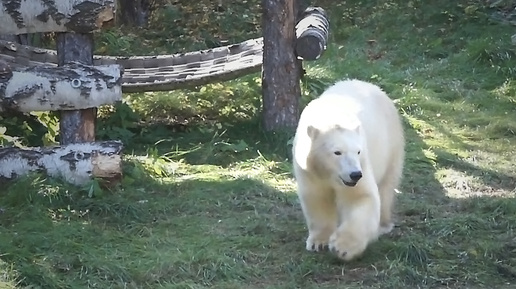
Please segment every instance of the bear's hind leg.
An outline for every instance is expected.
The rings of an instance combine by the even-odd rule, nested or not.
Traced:
[[[381,203],[380,225],[379,232],[381,234],[386,234],[390,232],[394,228],[394,224],[392,218],[392,212],[395,200],[395,191],[399,184],[402,171],[402,164],[403,160],[401,157],[397,162],[393,162],[388,174],[381,181],[378,185],[378,189],[380,197]]]
[[[298,194],[308,229],[309,235],[306,241],[306,249],[309,251],[318,251],[323,249],[328,246],[330,235],[336,230],[338,218],[337,215],[333,192],[328,188],[322,189],[310,184],[297,185],[299,186]]]
[[[379,233],[380,235],[389,233],[394,228],[394,224],[392,220],[392,211],[395,195],[395,187],[389,184],[385,185],[379,184],[379,190],[381,201],[381,205],[380,224]]]

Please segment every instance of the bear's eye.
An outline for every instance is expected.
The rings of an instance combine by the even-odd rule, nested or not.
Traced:
[[[360,153],[362,152],[358,151],[358,155],[360,155]]]
[[[334,151],[334,154],[339,156],[340,154],[341,156],[341,152],[339,151]]]

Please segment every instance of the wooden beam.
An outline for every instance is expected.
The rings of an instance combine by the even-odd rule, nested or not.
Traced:
[[[54,177],[61,178],[70,183],[77,185],[82,185],[87,183],[93,178],[98,178],[109,183],[115,183],[122,177],[122,162],[121,155],[123,144],[118,141],[105,141],[107,142],[72,144],[63,146],[28,148],[18,148],[14,147],[0,148],[0,178],[6,179],[10,179],[33,172],[42,172],[49,176]]]
[[[262,23],[263,35],[264,39],[262,81],[263,117],[264,130],[271,131],[296,128],[299,116],[299,100],[301,95],[300,84],[300,64],[297,60],[294,49],[296,37],[295,30],[296,0],[262,0],[263,14]]]
[[[60,144],[67,144],[85,142],[91,142],[95,141],[95,124],[97,112],[96,108],[79,110],[63,110],[60,114]],[[76,62],[88,65],[92,65],[93,61],[93,34],[58,33],[57,38],[57,43],[58,65],[62,66],[69,63]]]
[[[23,112],[40,111],[75,110],[96,107],[107,104],[111,104],[122,100],[122,91],[121,87],[122,75],[122,69],[120,65],[89,66],[78,63],[74,63],[59,67],[51,66],[37,66],[11,71],[5,70],[4,73],[0,62],[0,111],[9,109]]]
[[[0,34],[18,34],[44,32],[63,32],[70,31],[82,33],[87,33],[96,31],[113,22],[115,13],[116,0],[0,0]]]

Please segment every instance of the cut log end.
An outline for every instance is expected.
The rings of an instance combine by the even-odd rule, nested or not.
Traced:
[[[121,165],[122,161],[121,155],[103,155],[95,152],[91,162],[93,167],[92,172],[92,177],[96,178],[109,179],[120,179],[122,175],[122,169]]]
[[[326,48],[323,41],[321,41],[321,37],[315,33],[311,34],[304,35],[297,39],[295,48],[297,56],[304,60],[317,60],[323,53]]]

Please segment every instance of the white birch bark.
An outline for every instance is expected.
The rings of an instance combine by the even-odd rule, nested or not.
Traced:
[[[88,33],[98,30],[104,26],[106,22],[114,21],[116,0],[12,0],[6,1],[4,0],[0,2],[0,34],[17,34],[47,32],[64,32],[71,31],[81,33]]]
[[[0,178],[10,179],[36,171],[43,172],[49,176],[61,178],[70,183],[77,185],[84,185],[94,177],[110,180],[114,180],[118,179],[122,176],[121,159],[122,143],[118,141],[107,141],[105,142],[82,143],[63,146],[29,148],[25,149],[12,147],[0,149]]]
[[[77,63],[58,67],[52,66],[35,66],[20,70],[13,70],[9,78],[0,78],[0,111],[7,109],[17,110],[22,112],[41,111],[76,110],[97,107],[107,104],[112,104],[122,99],[122,90],[121,86],[122,76],[122,69],[120,65],[89,66]]]

